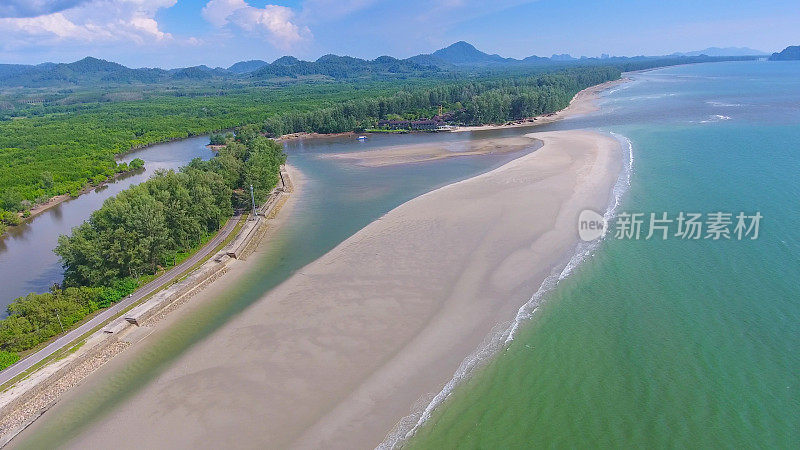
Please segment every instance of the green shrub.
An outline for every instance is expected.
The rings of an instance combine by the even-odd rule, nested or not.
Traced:
[[[128,167],[132,170],[136,170],[140,169],[144,167],[144,162],[143,160],[139,158],[134,158],[128,165]]]
[[[22,222],[19,216],[16,212],[11,211],[7,211],[0,209],[0,223],[7,225],[18,225]]]
[[[19,355],[16,353],[5,351],[0,351],[0,370],[4,369],[10,366],[16,362],[20,359]]]

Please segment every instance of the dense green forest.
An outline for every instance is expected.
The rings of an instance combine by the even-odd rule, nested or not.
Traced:
[[[56,89],[12,90],[0,94],[0,229],[16,223],[23,212],[55,195],[77,195],[87,186],[96,185],[129,168],[115,163],[115,155],[149,144],[253,124],[274,135],[297,131],[334,132],[369,128],[388,115],[415,117],[431,116],[440,105],[451,111],[458,122],[468,124],[499,122],[549,112],[561,108],[577,90],[619,76],[620,70],[633,70],[704,60],[695,58],[647,59],[619,59],[609,66],[599,65],[602,60],[528,66],[517,63],[485,66],[478,70],[438,70],[416,78],[386,77],[371,70],[392,70],[399,60],[380,58],[370,62],[331,55],[309,65],[297,60],[278,61],[242,78],[188,77],[178,84],[179,71],[170,71],[170,84],[118,84],[103,88],[92,85]],[[133,69],[96,60],[84,60],[70,65],[52,65],[38,69],[56,78],[64,76],[66,80],[117,77]],[[292,66],[304,73],[310,70],[327,76],[291,81],[267,81],[260,78],[266,70]],[[419,64],[403,59],[405,66]],[[207,68],[186,68],[207,72]],[[94,78],[83,73],[92,70]]]
[[[614,67],[568,69],[557,72],[532,76],[492,78],[448,83],[426,89],[399,91],[395,95],[350,100],[328,107],[306,112],[298,112],[273,116],[266,120],[262,131],[275,135],[297,132],[330,133],[357,130],[374,126],[377,120],[385,118],[389,115],[405,115],[409,113],[432,111],[439,105],[452,112],[456,122],[469,125],[491,123],[499,123],[555,111],[566,107],[574,95],[583,88],[620,78],[621,71]]]
[[[42,200],[61,194],[77,194],[86,184],[98,184],[120,170],[114,159],[114,155],[149,144],[263,121],[270,116],[294,110],[305,111],[361,95],[381,95],[398,86],[365,86],[314,84],[290,86],[285,88],[272,87],[236,89],[219,92],[196,92],[192,95],[172,95],[167,92],[158,93],[139,101],[81,103],[30,108],[19,112],[20,116],[0,121],[0,210],[21,211]]]
[[[29,295],[16,300],[7,307],[9,316],[0,322],[0,351],[19,352],[32,348],[83,319],[87,315],[101,308],[107,307],[133,291],[146,277],[175,264],[179,256],[198,246],[207,237],[216,232],[232,214],[235,208],[248,205],[249,196],[243,187],[253,184],[259,202],[263,201],[278,182],[280,166],[286,161],[282,146],[264,137],[254,127],[243,127],[234,139],[229,137],[226,145],[209,161],[195,160],[180,171],[159,171],[147,181],[124,191],[109,199],[69,236],[61,236],[55,252],[61,257],[66,275],[61,286],[55,286],[49,293]]]

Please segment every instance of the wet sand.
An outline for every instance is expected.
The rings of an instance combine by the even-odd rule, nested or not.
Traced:
[[[553,267],[565,264],[577,242],[577,216],[582,209],[605,210],[612,187],[622,167],[619,143],[610,137],[587,130],[533,134],[544,142],[543,147],[488,173],[444,187],[410,201],[387,213],[262,297],[241,314],[176,360],[158,377],[68,444],[73,447],[164,448],[172,447],[373,448],[422,395],[437,392],[448,381],[465,356],[474,351],[496,324],[512,319],[518,307],[527,301]],[[138,349],[133,349],[92,375],[99,378],[105,371],[134,360]],[[199,295],[210,299],[236,277],[231,274]],[[70,395],[80,395],[82,386]]]
[[[456,141],[410,145],[387,146],[379,149],[365,151],[340,153],[321,155],[325,158],[340,159],[363,167],[376,167],[432,161],[450,157],[513,153],[530,147],[536,144],[530,135],[478,140]],[[475,131],[536,126],[554,122],[568,117],[590,113],[598,110],[596,101],[602,91],[630,80],[626,78],[621,78],[584,89],[576,94],[567,107],[554,113],[505,124],[457,127],[453,132]]]
[[[355,152],[340,153],[323,155],[322,157],[345,160],[361,166],[370,167],[378,167],[399,164],[423,162],[458,156],[472,156],[490,154],[503,154],[512,153],[523,150],[535,144],[535,139],[525,136],[516,136],[503,138],[457,141],[438,143],[428,143],[412,145],[405,145],[387,146],[379,149]]]

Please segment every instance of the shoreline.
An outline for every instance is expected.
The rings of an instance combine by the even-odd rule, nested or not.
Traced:
[[[79,191],[78,195],[74,197],[69,194],[63,194],[51,197],[46,202],[35,205],[31,208],[31,216],[24,218],[19,214],[23,224],[31,221],[38,215],[60,204],[72,199],[77,198],[96,189],[109,184],[109,180],[115,181],[119,178],[133,173],[141,169],[136,169],[116,174],[111,178],[104,181],[96,185],[87,184]],[[157,145],[179,141],[212,134],[213,132],[203,134],[191,135],[183,137],[170,138],[148,144],[138,145],[119,153],[113,155],[115,162],[119,158],[133,152]],[[7,233],[0,234],[1,240]]]
[[[554,268],[565,263],[577,240],[577,213],[584,208],[604,209],[621,164],[618,141],[602,134],[585,131],[538,133],[545,146],[492,171],[424,194],[392,210],[292,276],[179,357],[162,374],[68,443],[75,448],[133,441],[142,446],[208,445],[360,448],[377,445],[391,428],[425,392],[437,392],[461,363],[497,324],[508,321]]]
[[[599,109],[592,103],[598,99],[601,92],[614,86],[631,81],[625,74],[637,73],[656,69],[647,69],[640,71],[624,72],[620,78],[585,88],[574,95],[567,107],[552,113],[543,114],[538,116],[520,119],[509,123],[499,124],[489,124],[470,126],[457,126],[450,130],[441,132],[466,132],[525,127],[533,127],[554,122],[571,116],[589,113]],[[278,142],[284,142],[309,139],[323,139],[345,137],[351,137],[361,134],[387,134],[370,132],[357,133],[353,131],[334,133],[299,132],[285,134],[272,139]],[[405,133],[424,134],[432,131],[418,131],[410,130]]]
[[[579,242],[575,247],[571,257],[560,265],[553,265],[554,268],[527,302],[520,306],[513,320],[497,324],[476,349],[464,358],[452,377],[436,395],[429,394],[429,398],[421,397],[408,414],[397,422],[377,448],[382,450],[395,448],[411,439],[427,422],[438,409],[444,406],[452,393],[464,382],[470,379],[475,373],[494,358],[514,340],[519,327],[531,319],[545,300],[545,296],[556,287],[560,280],[570,275],[574,269],[587,260],[607,237],[607,233],[598,239],[588,242]],[[630,140],[626,137],[610,132],[611,136],[619,142],[623,162],[622,170],[610,193],[606,209],[603,214],[603,218],[610,221],[616,213],[622,197],[630,186],[633,163],[633,153]]]
[[[198,307],[197,305],[201,305],[212,301],[215,295],[219,295],[224,291],[226,286],[230,286],[241,275],[236,275],[232,273],[216,282],[203,292],[197,294],[198,297],[187,303],[187,306],[183,306],[176,311],[170,314],[159,328],[163,330],[171,325],[176,323],[185,315],[187,310],[191,310]],[[599,91],[605,89],[610,86],[603,86],[599,85],[594,87],[592,95],[589,95],[580,97],[576,95],[571,102],[569,107],[563,110],[563,115],[572,114],[577,114],[576,109],[572,105],[587,101],[592,101]],[[95,372],[88,375],[91,377],[98,377],[100,373],[110,370],[109,366],[117,366],[122,363],[114,361],[128,360],[130,363],[130,358],[133,358],[137,351],[123,352],[123,356],[112,359],[110,364],[102,366]],[[481,179],[486,176],[522,160],[526,160],[533,155],[533,154],[528,154],[528,155],[521,157],[494,171],[454,184],[458,185],[461,183],[479,183]],[[392,422],[387,424],[382,428],[381,437],[385,435],[386,431],[392,426],[397,419],[406,415],[409,407],[413,401],[404,405],[405,410],[388,418],[393,418]],[[367,228],[363,229],[347,240],[331,252],[331,253],[349,241],[354,237],[359,235],[367,229],[379,222],[383,221],[383,219],[379,219],[379,220],[370,224]],[[63,395],[72,397],[79,395],[82,388],[79,386],[68,391]],[[249,264],[236,264],[237,271],[246,271]],[[430,193],[425,194],[410,201],[409,203],[416,201],[439,191],[439,189]],[[285,218],[288,213],[279,215],[280,223],[281,227],[286,220]],[[86,386],[93,384],[92,380],[85,380],[81,383]],[[525,138],[533,140],[538,138],[535,134],[533,135],[526,135]],[[299,183],[300,177],[293,174],[296,183]],[[328,256],[327,254],[310,265],[309,267]],[[294,195],[290,197],[289,203],[293,202],[297,196]],[[332,416],[337,416],[336,411],[331,411]],[[274,291],[280,289],[284,284],[272,290]],[[270,295],[272,291],[265,293],[265,297]],[[448,375],[452,375],[452,369],[446,374]],[[474,345],[474,346],[468,350],[471,351],[478,345]],[[263,241],[263,236],[258,238],[259,241]],[[379,436],[376,441],[372,444],[379,442],[380,437]],[[386,420],[387,415],[382,415],[383,419]],[[445,189],[455,185],[451,185],[441,189]],[[403,208],[405,204],[397,208],[398,209]],[[624,80],[617,80],[617,82],[624,82]],[[537,150],[534,154],[540,154]],[[260,299],[257,303],[263,303]],[[96,380],[97,384],[102,381]],[[135,348],[135,350],[140,350],[139,348]],[[191,349],[188,353],[193,352]],[[257,253],[260,249],[256,249]],[[396,414],[399,411],[395,410]],[[574,134],[576,132],[569,132]],[[486,332],[482,334],[485,336]],[[288,203],[287,206],[291,207]],[[34,428],[36,425],[34,422]],[[467,354],[468,352],[462,353]],[[227,327],[228,325],[223,326]]]

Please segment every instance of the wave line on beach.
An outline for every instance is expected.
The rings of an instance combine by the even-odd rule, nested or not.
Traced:
[[[608,227],[601,238],[578,244],[573,255],[563,268],[554,267],[550,274],[542,283],[530,300],[520,307],[514,319],[497,325],[493,329],[486,337],[481,345],[463,360],[451,379],[444,386],[428,403],[425,408],[412,413],[401,419],[376,448],[380,450],[389,450],[411,438],[423,424],[429,420],[433,413],[452,393],[461,382],[469,378],[473,372],[487,362],[502,349],[507,348],[521,325],[531,319],[541,304],[544,296],[555,288],[559,282],[567,277],[583,262],[590,258],[609,233]],[[609,205],[603,216],[607,223],[614,217],[625,193],[630,188],[634,159],[632,143],[628,138],[613,132],[609,132],[619,143],[625,161],[623,169],[612,189]],[[623,154],[627,149],[627,155]]]

